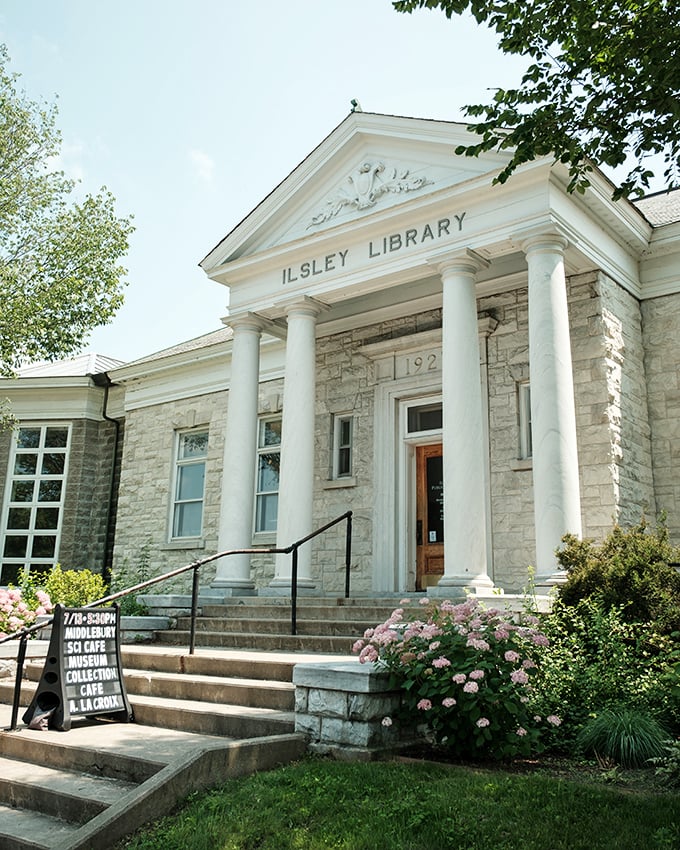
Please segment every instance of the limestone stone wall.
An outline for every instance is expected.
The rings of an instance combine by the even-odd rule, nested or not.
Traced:
[[[227,393],[219,392],[128,411],[126,418],[123,456],[118,497],[118,510],[113,563],[114,572],[130,573],[134,581],[143,550],[147,547],[150,555],[149,577],[182,566],[216,551],[218,530]],[[170,543],[170,517],[177,430],[207,428],[208,435],[202,545],[189,549],[185,543]],[[208,584],[214,575],[214,567],[207,565],[201,572],[201,585]],[[185,588],[190,579],[185,582],[177,581],[173,585],[160,587],[158,593]]]
[[[601,416],[608,426],[609,435],[608,468],[604,487],[597,479],[591,483],[588,477],[589,446],[584,438],[581,442],[582,463],[585,490],[583,497],[585,520],[584,535],[600,540],[611,530],[613,520],[625,526],[637,523],[643,513],[655,512],[651,436],[642,328],[642,315],[639,301],[605,275],[599,275],[595,285],[599,293],[601,306],[599,319],[590,320],[592,325],[599,321],[604,348],[599,367],[593,359],[592,370],[604,371],[607,395],[604,413],[598,405],[589,411],[593,426]],[[607,495],[612,492],[613,510],[606,515]],[[594,473],[603,480],[605,473]],[[598,498],[602,508],[597,509]]]
[[[644,301],[642,305],[643,331],[648,399],[650,415],[654,481],[656,498],[654,509],[657,513],[666,511],[668,527],[673,544],[680,545],[680,346],[678,342],[678,330],[680,326],[680,295],[672,295]]]
[[[492,577],[495,583],[507,590],[520,591],[526,586],[528,578],[528,566],[534,562],[535,543],[533,509],[533,492],[531,462],[519,462],[518,383],[529,379],[527,289],[520,289],[479,300],[478,310],[486,312],[499,323],[486,342],[489,406],[489,435],[493,573]]]
[[[63,513],[59,561],[64,569],[88,568],[94,572],[103,573],[106,561],[107,525],[115,445],[115,426],[109,421],[76,420],[72,424],[72,428],[68,475]]]
[[[568,279],[568,293],[581,490],[583,535],[600,540],[610,529],[614,520],[633,523],[653,500],[652,469],[639,303],[619,286],[596,271]],[[521,591],[527,581],[527,567],[535,562],[532,465],[519,459],[517,384],[530,378],[528,342],[528,305],[526,288],[482,299],[478,307],[498,320],[498,325],[487,341],[489,399],[491,497],[495,581],[509,591]]]

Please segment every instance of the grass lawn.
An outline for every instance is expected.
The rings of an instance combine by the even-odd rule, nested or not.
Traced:
[[[290,766],[227,783],[214,791],[192,796],[181,810],[120,845],[128,850],[392,850],[650,850],[680,848],[680,793],[655,791],[650,770],[627,775],[565,767],[564,763],[512,771],[419,762],[344,763],[310,757]]]

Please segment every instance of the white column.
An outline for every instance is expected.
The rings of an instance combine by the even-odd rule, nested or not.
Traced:
[[[313,529],[313,497],[315,429],[315,364],[316,350],[315,335],[316,319],[324,306],[306,297],[290,305],[287,311],[288,326],[284,380],[281,452],[277,528],[277,547],[285,547],[309,534]],[[311,541],[300,548],[298,563],[298,587],[311,587]],[[278,555],[272,588],[290,588],[292,559],[290,555]]]
[[[229,318],[227,322],[233,330],[231,369],[224,451],[218,551],[252,548],[252,539],[256,464],[259,367],[259,352],[262,323],[253,313]],[[218,560],[216,575],[211,587],[236,594],[253,592],[254,584],[250,577],[250,555],[232,555]]]
[[[438,585],[444,593],[450,587],[466,587],[478,592],[490,590],[494,586],[487,573],[487,538],[484,429],[480,369],[480,356],[475,288],[475,275],[486,263],[469,250],[437,263],[443,283],[442,354],[443,436],[444,528],[445,573]]]
[[[536,535],[536,571],[539,578],[549,578],[557,568],[555,553],[565,532],[581,536],[581,519],[575,411],[569,322],[563,252],[567,243],[559,235],[547,234],[528,239],[523,245],[528,265],[528,307],[534,495]]]

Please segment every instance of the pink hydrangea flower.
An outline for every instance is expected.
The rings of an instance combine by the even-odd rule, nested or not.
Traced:
[[[366,645],[361,651],[359,658],[360,663],[373,662],[377,661],[379,656],[376,648],[370,645]]]
[[[484,678],[485,674],[483,670],[477,669],[470,672],[469,678],[473,680],[479,680]]]
[[[463,691],[467,693],[476,693],[479,689],[479,685],[474,681],[467,681],[463,687]]]
[[[455,698],[451,697],[447,697],[442,701],[442,705],[447,708],[451,707],[457,704]]]
[[[392,726],[393,722],[391,718],[392,717],[387,716],[382,719],[382,726],[387,727],[388,727]]]
[[[442,642],[438,641],[433,641],[429,646],[429,650],[434,652],[438,649]]]
[[[514,663],[518,662],[520,659],[520,654],[513,650],[508,650],[504,653],[504,657],[507,662]]]
[[[442,656],[432,661],[432,666],[435,668],[440,669],[451,666],[451,662],[446,657]]]
[[[529,679],[528,675],[524,669],[520,669],[513,671],[510,675],[511,681],[516,684],[526,684]]]
[[[527,735],[527,730],[522,727],[518,727],[516,731],[516,735],[522,737]]]
[[[554,726],[558,726],[561,725],[561,720],[558,716],[554,715],[550,715],[546,717],[547,722]]]
[[[461,673],[457,673],[452,676],[452,680],[457,684],[462,684],[466,682],[467,678],[465,674]]]
[[[476,725],[480,728],[488,727],[490,724],[490,720],[485,717],[481,717],[476,721]]]
[[[431,710],[432,704],[430,700],[426,699],[421,699],[416,706],[418,710],[426,711]]]

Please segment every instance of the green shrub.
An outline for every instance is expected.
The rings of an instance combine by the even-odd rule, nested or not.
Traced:
[[[661,777],[664,783],[672,787],[680,788],[680,740],[666,740],[663,745],[664,754],[650,759],[651,763],[656,766],[655,774]]]
[[[106,596],[107,587],[101,575],[94,573],[88,569],[76,570],[62,570],[61,565],[57,565],[48,573],[33,573],[28,576],[23,583],[22,588],[25,598],[33,600],[38,589],[47,593],[53,605],[62,604],[67,607],[82,607]]]
[[[558,589],[559,598],[568,605],[575,605],[583,599],[597,599],[604,609],[620,608],[624,619],[630,622],[651,622],[662,633],[680,632],[680,574],[674,565],[680,562],[680,549],[670,545],[663,516],[655,529],[650,529],[644,519],[636,526],[627,531],[616,525],[601,545],[569,535],[563,538],[564,547],[557,553],[558,562],[567,572],[567,582]]]
[[[577,737],[577,743],[585,753],[593,753],[601,761],[613,762],[626,768],[641,767],[649,761],[662,755],[667,737],[667,732],[659,722],[648,713],[640,710],[623,706],[605,709],[586,723]]]
[[[132,567],[125,558],[121,567],[114,570],[111,579],[111,592],[114,593],[142,583],[150,578],[150,542],[146,542],[141,548],[136,562]],[[121,616],[143,616],[148,614],[148,608],[138,601],[135,594],[131,594],[118,599]]]
[[[630,623],[625,621],[619,608],[604,609],[597,600],[589,598],[572,607],[557,599],[551,613],[541,618],[541,628],[549,642],[547,647],[537,647],[535,657],[538,667],[532,702],[538,715],[558,705],[563,722],[555,737],[562,747],[572,746],[579,731],[592,713],[625,704],[632,708],[645,711],[671,726],[680,727],[680,688],[678,684],[679,665],[677,645],[670,636],[658,633],[651,623]]]

